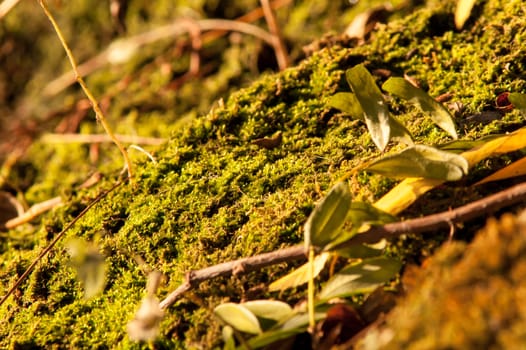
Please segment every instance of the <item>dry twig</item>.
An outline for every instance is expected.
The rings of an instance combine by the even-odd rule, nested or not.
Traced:
[[[28,222],[32,220],[36,217],[57,206],[62,203],[61,197],[55,197],[40,203],[34,205],[21,215],[9,220],[5,224],[5,228],[9,230]]]
[[[49,10],[44,0],[38,0],[44,12],[50,21],[67,55],[75,75],[75,78],[88,98],[96,115],[97,120],[101,123],[105,131],[119,149],[123,157],[128,173],[128,177],[131,183],[133,183],[133,172],[131,162],[125,149],[115,135],[112,129],[106,119],[97,101],[85,83],[77,68],[78,66],[71,50],[68,45],[58,24]]]
[[[95,205],[108,195],[112,191],[120,185],[122,184],[122,181],[118,181],[109,189],[103,192],[96,197],[93,201],[89,203],[87,207],[70,222],[65,226],[61,232],[57,234],[50,244],[40,252],[40,253],[2,298],[0,301],[0,307],[7,299],[20,285],[28,276],[32,271],[41,259],[49,253],[53,248],[56,244],[73,225],[81,218]]]
[[[42,135],[41,141],[45,143],[101,143],[114,142],[107,134],[86,134],[66,133],[64,134],[49,133]],[[115,134],[114,136],[122,143],[129,143],[147,145],[160,145],[166,141],[166,139],[149,137],[145,137],[130,135]]]
[[[410,220],[372,227],[367,231],[354,236],[333,249],[340,249],[354,245],[377,242],[382,239],[390,239],[406,233],[421,233],[449,227],[453,224],[468,221],[481,216],[489,214],[498,210],[518,203],[526,199],[526,182],[466,205],[444,212]],[[265,267],[281,263],[302,260],[306,260],[305,249],[303,244],[267,253],[223,263],[195,271],[187,272],[184,282],[161,302],[161,308],[165,309],[173,304],[178,298],[201,282],[217,277],[244,274]]]
[[[289,66],[289,60],[280,29],[277,23],[277,21],[271,7],[269,0],[261,0],[261,3],[265,18],[268,25],[270,31],[273,35],[273,46],[278,64],[280,70],[283,70]]]
[[[206,280],[218,277],[232,275],[236,276],[260,269],[264,267],[276,264],[305,258],[304,246],[302,245],[283,249],[250,257],[223,263],[199,270],[188,272],[185,277],[185,282],[163,300],[160,305],[163,310],[173,304],[177,299],[180,296],[194,287],[198,284]]]

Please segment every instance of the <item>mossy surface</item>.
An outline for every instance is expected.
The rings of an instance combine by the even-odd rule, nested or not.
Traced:
[[[144,293],[146,277],[135,256],[140,256],[149,268],[161,270],[168,280],[158,293],[161,298],[181,283],[186,271],[287,246],[302,241],[302,227],[314,204],[341,176],[364,160],[379,155],[363,124],[326,106],[327,98],[335,92],[348,90],[343,71],[362,62],[369,70],[388,69],[396,75],[409,74],[434,95],[450,92],[467,108],[457,119],[461,138],[472,139],[489,134],[510,131],[524,124],[517,110],[487,124],[469,123],[468,115],[492,109],[494,99],[502,91],[524,92],[525,52],[524,5],[519,0],[480,3],[475,17],[462,32],[452,29],[452,3],[428,7],[381,28],[362,46],[350,47],[347,40],[335,40],[295,66],[278,74],[265,74],[247,87],[231,94],[225,103],[218,103],[207,113],[170,127],[161,123],[146,129],[170,138],[166,143],[153,151],[156,164],[134,153],[135,186],[122,185],[112,192],[66,234],[95,240],[107,258],[108,274],[106,288],[100,296],[84,301],[62,241],[36,268],[30,277],[0,310],[0,346],[4,348],[141,348],[147,345],[131,342],[126,335],[126,324],[133,316]],[[96,163],[106,178],[90,190],[56,189],[60,184],[79,182],[92,167],[86,160],[91,151],[85,146],[34,144],[29,154],[40,154],[32,166],[48,170],[37,175],[37,184],[28,189],[28,199],[33,203],[61,192],[68,204],[45,216],[31,239],[14,239],[18,235],[28,235],[33,229],[26,226],[9,233],[9,238],[2,238],[2,290],[6,290],[53,237],[98,194],[115,182],[122,165],[118,151],[103,146],[103,154]],[[222,301],[269,296],[257,289],[287,272],[281,266],[244,276],[207,282],[196,288],[191,299],[183,299],[167,311],[155,348],[208,348],[219,344],[219,324],[211,315],[212,308]],[[139,125],[148,125],[157,116],[168,115],[167,120],[175,119],[168,107],[157,104],[158,100],[125,95],[116,110],[127,115],[118,131],[125,132],[134,129],[133,119],[143,112]],[[449,140],[446,135],[412,107],[397,100],[390,100],[393,114],[407,125],[419,143],[437,144]],[[488,190],[468,190],[454,183],[431,193],[407,211],[406,216],[445,210],[451,203],[451,198],[476,199]],[[371,202],[389,190],[395,181],[364,173],[350,182],[354,197]],[[252,142],[259,138],[272,136],[282,132],[283,141],[277,148],[265,149]],[[479,179],[489,170],[481,166],[471,174],[467,182]],[[97,89],[104,90],[103,75],[91,78]],[[497,41],[492,30],[504,33]],[[140,84],[130,90],[140,91]],[[115,88],[113,80],[107,89]]]

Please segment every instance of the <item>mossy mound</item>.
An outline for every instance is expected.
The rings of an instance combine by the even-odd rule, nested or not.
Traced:
[[[434,95],[450,92],[467,109],[457,118],[462,138],[473,139],[484,135],[512,130],[524,124],[518,112],[514,111],[484,124],[466,117],[475,113],[493,109],[494,99],[502,91],[526,92],[524,77],[526,67],[524,42],[526,36],[523,3],[519,0],[481,3],[464,31],[454,31],[452,20],[453,2],[423,9],[406,18],[379,29],[365,45],[347,48],[345,40],[335,40],[296,66],[278,74],[266,74],[247,88],[232,94],[224,104],[220,103],[207,114],[194,119],[174,132],[167,143],[153,153],[157,163],[138,161],[135,165],[135,186],[121,185],[77,223],[68,234],[96,241],[107,258],[108,274],[106,288],[100,296],[85,301],[62,243],[40,263],[31,276],[0,310],[0,346],[7,348],[111,348],[139,348],[145,344],[131,343],[126,334],[126,324],[133,316],[144,292],[146,277],[137,257],[143,259],[148,268],[161,270],[169,279],[159,292],[160,298],[178,286],[187,271],[297,243],[302,239],[302,226],[317,199],[346,172],[364,160],[379,155],[363,124],[326,106],[328,97],[337,91],[349,90],[343,76],[345,69],[363,62],[370,71],[388,70],[397,75],[409,74]],[[208,348],[219,344],[219,325],[210,315],[210,310],[222,301],[267,296],[262,287],[287,271],[281,266],[244,276],[205,283],[168,310],[155,348]],[[15,240],[14,236],[31,230],[26,227],[9,233],[9,239],[2,238],[2,280],[4,291],[17,278],[41,249],[98,194],[113,185],[122,164],[116,151],[112,160],[104,168],[107,178],[88,191],[65,190],[68,204],[45,217],[40,229],[31,239]],[[436,144],[449,140],[430,120],[408,105],[392,100],[393,114],[407,125],[419,143]],[[85,154],[86,149],[36,144],[35,148],[52,156],[36,163],[56,167],[56,172],[42,175],[44,194],[57,183],[57,176],[66,176],[72,153]],[[394,181],[364,173],[352,181],[353,196],[371,202],[389,190]],[[483,196],[489,189],[467,189],[461,186],[444,186],[442,199],[451,194],[465,202]],[[431,204],[424,200],[409,211],[418,213],[445,210],[451,200]],[[282,143],[268,149],[254,143],[258,138],[270,137],[282,133]],[[480,179],[488,170],[487,166],[474,170],[466,181]],[[38,199],[39,188],[32,188],[33,198]],[[290,302],[299,296],[291,295]]]
[[[472,243],[468,245],[458,242],[446,243],[413,278],[416,286],[409,295],[388,317],[385,326],[369,333],[359,348],[366,349],[516,349],[523,348],[526,341],[526,257],[526,214],[524,210],[518,217],[506,213],[500,220],[490,219],[484,229],[480,231]]]

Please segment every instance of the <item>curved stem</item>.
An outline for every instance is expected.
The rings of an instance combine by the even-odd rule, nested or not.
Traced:
[[[133,173],[132,166],[126,150],[115,135],[112,129],[99,106],[97,101],[85,83],[78,71],[77,64],[72,52],[67,43],[58,24],[49,10],[44,0],[38,0],[44,12],[50,21],[67,55],[75,75],[76,81],[77,81],[88,98],[96,115],[97,120],[99,121],[110,138],[113,141],[120,151],[124,159],[125,164],[127,168],[128,176],[131,183],[133,183]]]

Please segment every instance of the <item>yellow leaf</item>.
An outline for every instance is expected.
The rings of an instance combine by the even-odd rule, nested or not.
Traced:
[[[522,149],[526,147],[526,128],[522,128],[510,134],[497,138],[486,143],[479,147],[476,147],[461,154],[469,163],[470,167],[476,164],[482,160],[496,154],[502,154]]]
[[[418,178],[407,178],[396,186],[374,204],[375,207],[391,214],[396,215],[408,207],[423,194],[444,182],[441,180],[437,180]],[[494,155],[506,153],[518,150],[526,147],[526,128],[522,128],[512,133],[493,139],[478,147],[476,147],[461,154],[468,162],[470,168],[482,160]]]
[[[294,270],[290,273],[279,279],[270,284],[269,291],[276,291],[294,287],[307,283],[309,279],[309,263],[307,263]],[[316,256],[314,260],[315,269],[314,270],[314,277],[316,277],[322,270],[326,262],[330,255],[330,253],[326,252]]]
[[[476,1],[477,0],[458,0],[457,5],[455,12],[455,24],[457,29],[461,29],[466,21],[469,17],[471,13],[471,11]]]
[[[491,175],[476,183],[475,185],[478,185],[493,181],[497,181],[500,180],[519,176],[526,175],[526,157],[525,157],[497,171]]]
[[[408,207],[422,195],[428,191],[441,184],[445,181],[442,180],[418,178],[407,178],[396,186],[390,191],[376,202],[374,205],[377,208],[393,215],[396,215]]]

